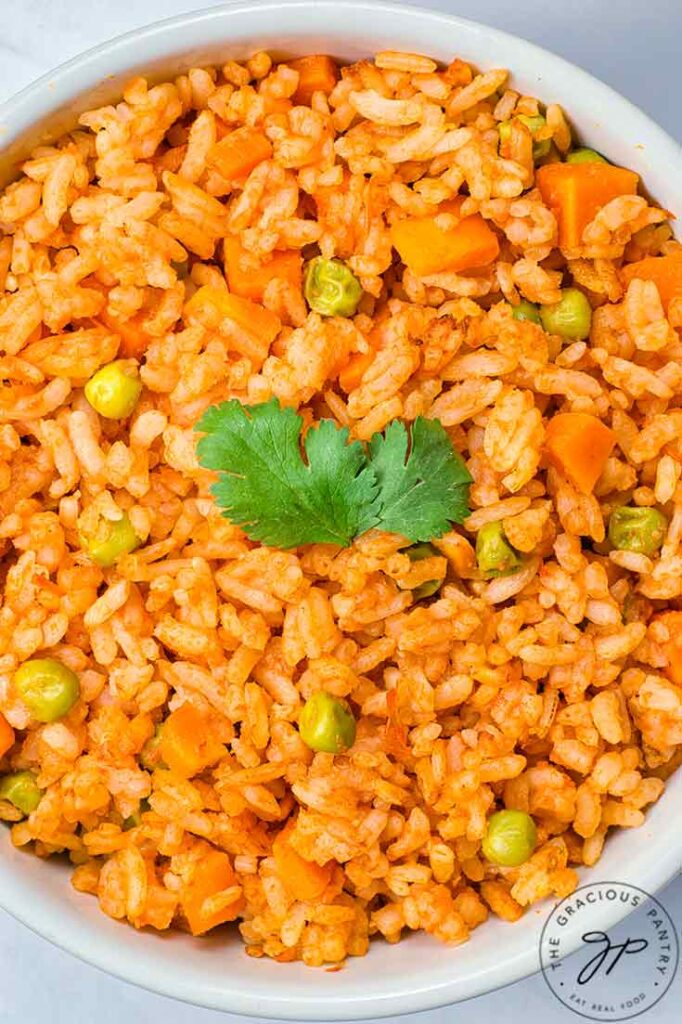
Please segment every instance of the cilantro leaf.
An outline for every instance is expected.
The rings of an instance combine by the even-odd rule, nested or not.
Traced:
[[[409,431],[401,421],[393,421],[382,434],[375,434],[370,443],[370,462],[378,479],[381,505],[378,525],[381,529],[401,534],[413,542],[428,541],[447,532],[451,522],[461,522],[469,515],[468,494],[472,479],[461,456],[455,451],[445,430],[439,421],[417,417]]]
[[[332,420],[324,420],[307,432],[303,446],[306,462],[301,451],[302,418],[291,408],[282,408],[276,398],[266,403],[248,406],[233,400],[209,408],[194,428],[205,435],[196,443],[200,465],[219,472],[219,480],[212,486],[212,492],[226,517],[243,528],[250,538],[272,546],[287,548],[310,543],[330,543],[347,546],[355,536],[376,525],[378,507],[376,478],[360,442],[348,443],[349,430],[337,428]]]
[[[211,491],[226,517],[242,528],[251,539],[284,549],[319,542],[347,546],[357,536],[376,526],[400,534],[413,542],[428,541],[445,533],[453,522],[461,522],[469,515],[468,491],[472,479],[440,422],[419,417],[409,428],[397,420],[371,439],[368,453],[360,442],[349,442],[349,431],[325,419],[308,431],[301,446],[302,418],[293,409],[282,406],[277,399],[249,407],[234,400],[209,408],[194,429],[203,434],[196,446],[200,464],[220,474]]]

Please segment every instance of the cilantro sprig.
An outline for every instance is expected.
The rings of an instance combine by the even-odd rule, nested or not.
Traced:
[[[232,400],[209,408],[194,428],[203,435],[196,444],[199,464],[220,474],[211,490],[224,515],[241,528],[251,539],[284,549],[310,543],[329,543],[346,546],[359,535],[374,527],[397,533],[414,542],[430,540],[445,533],[453,522],[461,522],[469,514],[468,493],[471,477],[440,422],[418,417],[410,428],[396,419],[381,434],[375,434],[366,449],[359,441],[350,441],[348,430],[327,419],[310,428],[301,442],[303,420],[296,412],[274,400],[251,406]]]
[[[331,420],[325,420],[307,432],[303,445],[306,461],[302,457],[300,436],[303,420],[292,408],[281,408],[277,400],[248,407],[233,400],[209,408],[195,428],[206,435],[198,441],[197,450],[200,464],[221,474],[211,490],[225,516],[244,529],[249,537],[269,545],[286,548],[314,542],[348,545],[352,538],[375,525],[378,511],[378,484],[359,442],[348,443],[348,429],[338,429]]]
[[[469,514],[468,499],[469,485],[472,479],[461,457],[453,448],[449,438],[440,421],[417,417],[409,434],[403,422],[394,419],[386,428],[383,434],[375,434],[369,444],[369,457],[379,485],[380,505],[379,521],[382,529],[401,534],[413,542],[430,540],[447,533],[451,522],[461,523]]]

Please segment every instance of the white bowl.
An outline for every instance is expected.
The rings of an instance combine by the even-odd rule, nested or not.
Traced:
[[[682,211],[681,148],[637,108],[580,69],[530,43],[479,24],[417,8],[341,0],[296,0],[258,4],[233,4],[165,21],[110,41],[74,59],[29,87],[0,109],[0,141],[6,148],[0,160],[0,174],[7,180],[30,147],[73,126],[77,112],[114,100],[123,81],[138,71],[171,77],[188,67],[245,56],[262,47],[285,57],[307,52],[328,52],[343,60],[353,60],[387,48],[421,52],[446,61],[455,54],[484,68],[510,67],[516,87],[547,102],[557,101],[568,111],[583,140],[641,174],[650,193],[671,211]],[[394,947],[377,941],[366,958],[350,960],[342,972],[330,972],[248,958],[238,938],[192,939],[184,935],[137,932],[102,915],[94,899],[72,891],[64,865],[42,861],[12,848],[7,835],[0,835],[0,904],[37,933],[94,965],[128,981],[195,1004],[252,1015],[300,1020],[352,1019],[418,1011],[458,1001],[507,984],[538,969],[538,939],[550,905],[535,907],[515,926],[493,919],[475,931],[467,944],[453,949],[418,934]],[[653,893],[673,877],[682,862],[682,832],[671,823],[682,820],[682,775],[680,771],[669,783],[663,798],[649,813],[644,827],[611,835],[597,867],[583,873],[583,879],[628,882]],[[596,912],[592,927],[609,927],[623,911]]]

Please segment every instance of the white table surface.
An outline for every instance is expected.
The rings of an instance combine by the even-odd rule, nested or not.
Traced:
[[[678,140],[682,139],[680,39],[682,35],[682,0],[493,0],[428,0],[424,4],[500,27],[547,47],[591,71],[647,111]],[[247,1024],[244,1018],[191,1007],[146,992],[112,978],[80,962],[37,937],[0,910],[0,1021],[18,1024],[159,1024]],[[48,69],[100,41],[153,20],[212,4],[207,0],[0,0],[0,101]],[[439,1024],[451,1021],[482,1024],[501,1019],[506,1024],[569,1024],[581,1020],[557,1002],[538,975],[512,986],[451,1008],[396,1019],[407,1024]],[[682,994],[682,970],[662,1002],[642,1019],[660,1024],[679,1023]],[[682,922],[682,878],[678,878],[659,897],[678,925]]]

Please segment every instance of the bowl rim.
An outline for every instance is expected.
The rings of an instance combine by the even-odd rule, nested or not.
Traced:
[[[675,160],[680,158],[682,147],[655,120],[632,101],[583,68],[550,50],[513,33],[464,17],[405,2],[388,0],[261,0],[256,4],[247,0],[225,0],[218,4],[171,16],[113,36],[82,51],[39,76],[0,103],[0,144],[4,147],[8,124],[10,137],[19,135],[43,116],[48,115],[58,107],[60,101],[82,92],[71,88],[73,80],[90,62],[103,56],[113,56],[135,42],[144,42],[167,31],[185,25],[197,25],[237,14],[310,8],[364,12],[370,10],[387,15],[395,14],[426,17],[429,21],[451,27],[455,26],[482,29],[492,38],[500,42],[521,43],[530,55],[544,60],[548,57],[559,71],[563,70],[594,90],[595,99],[615,102],[632,117],[633,134],[644,131]],[[36,104],[36,98],[41,95],[46,98]]]
[[[156,38],[188,27],[211,25],[228,30],[231,17],[281,15],[293,10],[374,14],[383,18],[418,18],[449,31],[461,29],[472,34],[479,31],[501,46],[521,47],[529,60],[545,64],[591,91],[595,104],[619,108],[629,119],[633,136],[646,139],[657,155],[672,166],[680,160],[682,149],[653,119],[625,97],[583,69],[551,51],[513,34],[458,15],[388,0],[263,0],[257,4],[246,0],[233,1],[176,15],[125,32],[92,46],[40,76],[0,104],[0,147],[18,140],[42,119],[55,114],[64,104],[94,87],[93,66],[109,58],[117,75],[135,67],[132,56],[126,60],[126,52],[142,50]],[[38,901],[26,899],[33,883],[15,881],[14,869],[3,865],[0,850],[0,906],[35,933],[100,970],[154,992],[189,1003],[253,1016],[297,1020],[345,1020],[403,1014],[432,1009],[504,987],[538,970],[537,949],[533,946],[481,971],[473,981],[455,977],[447,981],[427,983],[389,995],[366,994],[349,985],[343,993],[334,992],[334,1005],[326,1012],[320,1012],[318,996],[285,995],[286,981],[275,994],[248,992],[245,987],[199,992],[183,981],[182,972],[166,973],[163,982],[145,967],[144,958],[117,951],[107,938],[88,946],[75,929],[63,936],[54,910],[46,911]],[[637,882],[655,894],[679,872],[679,850],[672,844],[639,866],[644,876]],[[608,921],[610,926],[627,915],[627,910],[615,909]],[[181,39],[164,53],[181,52]],[[369,50],[373,32],[367,31]],[[502,977],[495,977],[504,966]]]

